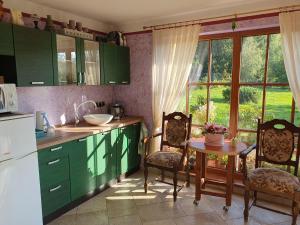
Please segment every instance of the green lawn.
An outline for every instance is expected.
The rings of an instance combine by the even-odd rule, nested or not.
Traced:
[[[290,121],[291,113],[292,95],[289,88],[277,87],[268,87],[266,94],[265,120],[269,120],[274,118],[283,119]],[[211,122],[228,126],[229,122],[230,105],[224,98],[222,91],[227,87],[221,86],[211,87],[210,94],[210,103],[211,101],[209,120]],[[262,111],[262,88],[257,88],[260,94],[257,103],[250,102],[242,104],[240,104],[239,111],[239,128],[255,128],[256,122],[256,117],[261,117]],[[199,88],[199,87],[190,91],[190,110],[193,114],[193,119],[194,123],[199,124],[203,124],[205,121],[205,117],[204,112],[206,109],[206,100],[207,92],[206,88]],[[300,124],[300,118],[296,116],[296,124]]]

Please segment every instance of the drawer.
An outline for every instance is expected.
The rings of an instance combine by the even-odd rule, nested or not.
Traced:
[[[63,157],[68,155],[67,146],[68,148],[68,143],[64,143],[64,144],[52,146],[53,147],[46,148],[38,151],[38,155],[39,163],[40,164],[47,162],[50,160],[52,160],[56,159],[60,157]]]
[[[58,157],[53,159],[49,159],[39,164],[40,180],[41,188],[50,186],[53,184],[69,179],[69,158],[67,157]]]
[[[43,188],[42,191],[41,195],[42,197],[42,205],[43,215],[44,217],[52,213],[61,208],[67,204],[71,202],[70,193],[70,182],[71,181],[67,180],[66,181],[60,182],[57,183],[50,186],[51,187]]]

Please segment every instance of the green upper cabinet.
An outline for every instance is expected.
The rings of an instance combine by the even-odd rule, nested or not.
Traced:
[[[83,80],[84,78],[83,83],[87,85],[100,85],[100,55],[99,53],[100,49],[99,42],[87,40],[81,40],[81,56],[82,66]]]
[[[102,43],[101,46],[101,52],[100,56],[101,62],[101,84],[129,84],[130,82],[130,51],[128,47],[119,46],[113,45],[112,44]]]
[[[67,85],[71,84],[88,85],[100,85],[100,70],[99,43],[94,41],[80,39],[80,38],[71,37],[57,34],[53,34],[53,39],[55,40],[53,44],[54,46],[53,52],[55,64],[55,85]]]
[[[69,146],[69,153],[70,171],[71,193],[71,197],[72,201],[77,199],[87,194],[92,191],[96,188],[96,154],[94,142],[94,136],[89,136],[89,137],[81,139],[71,142],[72,146]]]
[[[116,145],[116,141],[118,133],[117,129],[111,131],[102,133],[96,135],[96,140],[95,145],[96,143],[97,159],[97,185],[98,187],[105,184],[110,181],[116,178],[116,150],[117,146]]]
[[[14,56],[14,51],[13,38],[12,25],[7,23],[1,23],[0,21],[0,55],[3,55]]]
[[[53,43],[54,49],[53,47],[54,65],[55,77],[54,81],[56,85],[78,84],[77,83],[79,74],[77,66],[78,62],[77,51],[77,42],[76,38],[62,35],[54,34],[53,32]]]
[[[13,33],[15,49],[15,54],[17,77],[17,86],[50,86],[54,84],[53,77],[53,62],[51,33],[46,31],[42,31],[35,29],[23,27],[21,26],[13,25]]]

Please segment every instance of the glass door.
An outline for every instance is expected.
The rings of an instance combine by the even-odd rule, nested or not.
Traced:
[[[86,85],[99,85],[100,83],[100,66],[99,47],[99,43],[94,41],[84,40],[84,44],[85,70],[84,76]]]
[[[57,35],[56,37],[57,43],[57,48],[58,70],[58,81],[59,85],[73,84],[77,84],[77,80],[76,59],[76,42],[75,38],[61,35]]]

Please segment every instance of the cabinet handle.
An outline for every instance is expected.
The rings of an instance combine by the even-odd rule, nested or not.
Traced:
[[[122,81],[122,84],[128,84],[128,81]]]
[[[124,130],[127,129],[125,128],[127,127],[123,127],[119,129]]]
[[[79,139],[78,142],[82,142],[87,140],[87,138],[81,138],[83,139]]]
[[[32,85],[44,85],[44,82],[42,81],[38,81],[34,82],[31,82]]]
[[[57,163],[60,162],[60,159],[59,159],[52,161],[48,162],[48,165],[52,165]]]
[[[63,185],[58,185],[58,186],[49,190],[49,192],[53,192],[59,190],[62,186]]]
[[[116,82],[114,81],[109,81],[109,84],[116,84]]]
[[[57,151],[62,149],[62,146],[61,146],[54,148],[50,149],[51,152]]]

